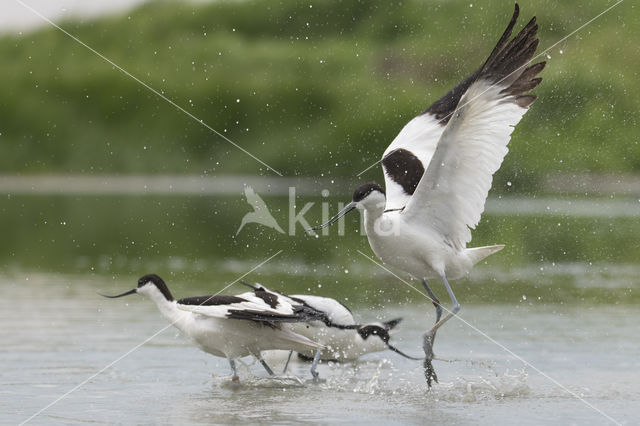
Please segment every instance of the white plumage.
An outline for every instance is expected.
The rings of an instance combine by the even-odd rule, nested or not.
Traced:
[[[542,81],[536,76],[545,66],[544,62],[528,66],[538,44],[535,16],[513,39],[509,40],[519,12],[517,3],[510,23],[487,60],[479,69],[405,126],[383,154],[382,163],[387,191],[374,183],[364,184],[355,190],[352,202],[319,229],[330,224],[356,208],[364,210],[365,227],[371,248],[383,262],[406,272],[421,282],[436,307],[436,324],[424,335],[425,373],[428,384],[437,379],[431,363],[433,342],[438,328],[459,311],[460,307],[447,280],[465,276],[477,262],[502,249],[503,245],[469,248],[465,245],[471,241],[471,231],[479,222],[493,178],[508,151],[507,147],[512,131],[536,97],[528,92]],[[426,279],[441,277],[452,302],[451,312],[442,319],[440,302],[427,284]]]
[[[287,329],[298,335],[303,336],[323,346],[322,349],[297,351],[303,358],[313,360],[311,374],[317,378],[316,367],[319,360],[354,361],[364,355],[389,349],[409,359],[421,359],[407,355],[389,343],[390,335],[394,328],[401,322],[401,317],[390,321],[361,324],[356,322],[351,311],[344,305],[335,299],[312,295],[286,295],[266,288],[259,284],[253,285],[245,283],[245,285],[252,287],[256,295],[260,293],[265,299],[269,294],[283,303],[292,305],[301,304],[309,311],[306,321],[288,322],[282,325],[283,329]]]
[[[382,157],[383,159],[392,152],[398,149],[405,149],[409,151],[419,159],[422,164],[429,164],[444,129],[432,115],[428,114],[423,114],[414,118],[408,123],[404,127],[385,151]],[[385,181],[386,199],[386,210],[403,208],[407,204],[412,195],[407,194],[401,185],[394,181],[385,167],[383,169]]]
[[[462,249],[471,239],[471,231],[479,222],[492,181],[493,174],[498,170],[508,151],[507,147],[512,131],[527,110],[512,102],[513,96],[505,96],[500,92],[507,88],[502,85],[492,85],[483,79],[471,85],[464,95],[441,136],[434,154],[413,196],[408,203],[403,213],[408,221],[415,223],[426,223],[457,249]]]
[[[298,304],[291,304],[289,300],[264,300],[250,292],[237,296],[206,296],[186,298],[176,301],[163,280],[155,274],[149,274],[139,279],[137,288],[115,296],[104,296],[114,298],[136,293],[149,297],[156,305],[163,316],[204,351],[215,356],[227,358],[233,371],[233,381],[238,379],[235,367],[235,358],[252,355],[260,361],[269,374],[274,374],[261,355],[262,350],[290,350],[301,351],[322,349],[325,347],[281,325],[288,321],[301,321],[313,318],[314,313]]]

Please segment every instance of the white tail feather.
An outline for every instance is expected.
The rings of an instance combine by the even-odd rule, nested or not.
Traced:
[[[304,336],[289,330],[283,327],[280,331],[278,338],[288,342],[300,345],[304,345],[308,348],[317,349],[324,349],[326,347],[313,341]]]
[[[486,246],[482,247],[470,248],[465,249],[465,252],[474,265],[490,255],[495,253],[501,250],[506,246],[503,245],[494,245],[490,246]]]

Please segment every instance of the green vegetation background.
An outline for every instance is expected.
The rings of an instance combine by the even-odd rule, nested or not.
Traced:
[[[400,128],[483,62],[507,24],[514,3],[495,0],[477,3],[458,1],[291,1],[251,0],[192,4],[170,1],[151,2],[129,13],[85,22],[61,22],[62,27],[286,175],[351,177],[375,161]],[[0,38],[0,172],[5,173],[240,173],[271,173],[241,152],[54,28],[46,27],[38,31]],[[637,113],[640,108],[640,70],[639,16],[633,3],[626,1],[550,51],[542,85],[535,91],[539,98],[514,134],[510,152],[493,185],[499,192],[509,180],[514,191],[535,190],[541,177],[550,172],[636,172],[640,170]],[[520,28],[532,15],[538,15],[541,52],[614,3],[605,1],[568,2],[534,1],[521,4]],[[364,178],[380,180],[381,172],[375,167]]]
[[[460,1],[295,1],[249,0],[190,4],[174,1],[153,1],[129,13],[85,22],[61,22],[63,28],[287,176],[324,176],[350,179],[377,159],[402,126],[479,66],[491,50],[512,15],[513,2],[492,0],[480,4]],[[241,217],[250,210],[240,192],[234,197],[132,197],[7,195],[2,204],[0,270],[28,283],[29,275],[57,271],[111,279],[115,292],[144,273],[156,272],[169,279],[179,296],[221,288],[281,249],[283,253],[248,278],[288,292],[316,292],[354,303],[416,300],[414,293],[360,254],[372,255],[353,215],[346,221],[347,237],[332,235],[316,239],[299,232],[293,238],[254,224],[234,236]],[[21,35],[0,36],[0,174],[273,174],[268,170],[56,29],[48,27]],[[543,82],[535,91],[540,97],[516,129],[506,160],[496,177],[492,191],[537,193],[542,178],[550,172],[640,172],[637,114],[640,107],[638,14],[633,4],[626,1],[547,53]],[[638,221],[633,218],[535,216],[525,214],[509,216],[485,215],[474,235],[473,246],[503,243],[508,247],[459,283],[467,302],[509,302],[538,303],[574,301],[600,303],[638,302],[636,279]],[[601,0],[581,2],[533,1],[521,4],[520,29],[533,14],[538,16],[542,52],[614,3]],[[325,198],[298,197],[299,209],[308,201],[317,203],[306,217],[312,224],[320,221],[320,203],[346,201],[343,197]],[[268,200],[273,215],[286,227],[287,197],[273,197]],[[382,180],[377,166],[362,176],[367,180]]]

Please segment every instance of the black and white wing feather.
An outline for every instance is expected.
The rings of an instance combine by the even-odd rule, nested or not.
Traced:
[[[240,311],[253,311],[268,312],[274,314],[284,314],[283,310],[273,309],[261,299],[257,298],[250,293],[234,296],[204,296],[185,298],[177,301],[177,307],[182,310],[187,311],[214,318],[228,319],[233,317],[233,312]]]
[[[471,239],[471,231],[479,222],[492,181],[492,176],[499,168],[508,150],[507,145],[514,127],[520,120],[536,97],[528,92],[539,84],[542,79],[535,76],[546,66],[544,62],[528,66],[538,45],[536,21],[535,17],[510,41],[512,30],[518,15],[517,4],[514,15],[500,40],[470,86],[464,93],[441,136],[432,159],[403,213],[413,221],[421,223],[445,236],[445,242],[458,249],[464,248]]]
[[[385,209],[390,210],[401,209],[405,207],[414,193],[426,169],[431,161],[444,130],[459,103],[461,98],[475,81],[483,70],[482,66],[435,102],[421,114],[410,121],[400,132],[384,152],[381,161],[384,173],[387,204]],[[498,53],[496,49],[504,45],[509,36],[519,14],[519,8],[516,3],[514,12],[508,27],[492,53],[491,57]]]
[[[325,315],[326,321],[324,321],[327,326],[339,327],[344,326],[355,326],[359,325],[356,323],[352,313],[346,306],[334,299],[325,297],[310,295],[292,295],[288,296],[295,301],[298,301],[319,312],[323,312]]]
[[[316,320],[323,317],[322,313],[317,312],[283,295],[267,290],[263,287],[255,287],[254,291],[245,293],[235,296],[204,296],[181,299],[176,303],[179,309],[214,318],[246,320],[264,322],[300,322]]]

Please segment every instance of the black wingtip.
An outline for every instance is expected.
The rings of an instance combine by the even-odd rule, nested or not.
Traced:
[[[391,330],[398,326],[399,323],[402,322],[403,318],[396,318],[385,322],[383,322],[384,328],[387,330]]]
[[[252,289],[255,291],[259,290],[263,287],[257,287],[254,285],[242,280],[240,280],[239,283]]]
[[[432,114],[441,125],[446,125],[458,104],[461,98],[467,90],[477,79],[480,74],[490,68],[494,62],[504,55],[509,46],[509,39],[511,36],[520,12],[519,4],[515,2],[513,14],[506,28],[491,53],[481,67],[468,77],[425,110],[422,114]],[[535,27],[535,17],[531,21]]]
[[[514,12],[507,27],[500,38],[495,47],[494,50],[489,57],[490,58],[500,51],[501,51],[505,44],[511,36],[513,29],[516,23],[519,16],[519,6],[517,2],[514,8]]]
[[[535,16],[510,40],[511,35],[519,9],[516,5],[513,17],[499,41],[477,75],[477,80],[486,80],[490,85],[498,84],[503,86],[502,94],[521,107],[527,108],[537,97],[528,92],[540,84],[541,79],[537,78],[537,74],[544,68],[546,63],[542,62],[533,65],[529,65],[539,44],[537,33],[538,27]]]

